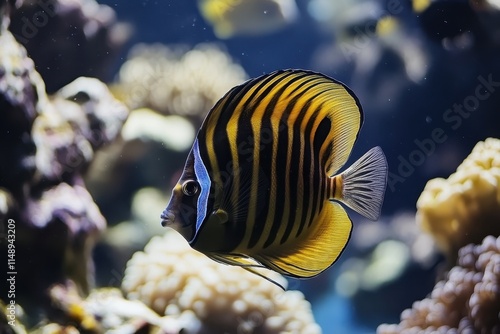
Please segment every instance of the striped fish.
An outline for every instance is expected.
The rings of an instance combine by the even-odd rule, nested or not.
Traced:
[[[372,149],[342,173],[335,175],[347,160],[358,135],[363,119],[362,109],[355,95],[348,87],[322,74],[301,70],[281,70],[250,80],[230,90],[210,111],[199,131],[187,160],[182,176],[174,188],[170,202],[161,216],[163,226],[172,227],[185,237],[193,248],[220,262],[240,266],[269,280],[257,267],[263,267],[294,278],[308,278],[318,275],[337,260],[350,238],[352,223],[340,202],[371,220],[379,219],[387,178],[387,162],[379,146]]]

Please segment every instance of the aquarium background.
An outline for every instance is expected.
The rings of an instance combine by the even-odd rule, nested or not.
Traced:
[[[389,179],[381,219],[373,223],[349,210],[354,226],[352,238],[340,260],[326,272],[311,280],[289,280],[289,290],[302,290],[323,333],[374,333],[382,323],[399,323],[401,312],[427,296],[454,263],[436,240],[421,230],[416,218],[417,202],[429,180],[452,175],[480,140],[500,137],[500,7],[496,1],[302,0],[276,1],[98,1],[100,8],[92,1],[38,1],[11,1],[3,7],[3,26],[11,31],[19,44],[26,48],[56,108],[61,98],[76,102],[84,114],[100,107],[112,109],[116,121],[96,114],[105,139],[84,148],[77,140],[68,144],[58,138],[67,132],[59,127],[53,136],[35,135],[47,128],[28,125],[16,136],[6,135],[17,122],[12,116],[4,117],[1,151],[5,165],[20,160],[21,153],[11,153],[24,133],[33,133],[34,143],[25,151],[37,151],[34,165],[21,177],[5,166],[0,169],[0,187],[5,190],[5,203],[17,203],[2,210],[6,232],[8,218],[36,225],[31,217],[40,215],[51,200],[69,207],[72,201],[85,203],[79,212],[92,212],[94,200],[103,218],[90,219],[92,228],[76,228],[90,247],[73,248],[75,264],[68,264],[68,247],[43,251],[52,242],[59,243],[57,226],[33,236],[28,227],[18,238],[17,262],[21,267],[16,286],[24,308],[38,313],[26,322],[33,325],[45,316],[26,292],[71,277],[89,292],[94,280],[97,287],[120,287],[128,260],[154,236],[163,234],[159,217],[182,170],[194,136],[208,110],[228,89],[246,80],[278,69],[299,68],[321,72],[347,84],[357,95],[364,109],[364,123],[347,166],[373,146],[381,146],[389,162]],[[66,85],[81,76],[98,78],[105,83],[117,102],[93,102],[92,90],[72,94]],[[38,202],[30,199],[62,182],[87,188],[89,195],[68,190]],[[39,273],[43,284],[31,284],[28,274]],[[10,111],[13,104],[3,97],[0,112]],[[41,264],[33,267],[33,263],[64,263],[55,269]],[[82,82],[78,92],[99,84]],[[80,119],[69,112],[63,118],[78,123]],[[94,262],[83,275],[77,267]],[[216,30],[224,25],[233,27],[230,33]],[[61,155],[67,160],[61,164],[63,172],[56,171]],[[232,10],[243,13],[235,18],[224,12]],[[37,158],[46,147],[47,157]],[[8,73],[10,63],[0,64]],[[0,52],[8,53],[4,42]],[[31,254],[40,253],[41,262]],[[50,151],[55,146],[68,149]],[[93,260],[82,255],[90,252]],[[42,273],[60,271],[57,275]]]

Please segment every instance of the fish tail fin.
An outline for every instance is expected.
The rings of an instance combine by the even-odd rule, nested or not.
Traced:
[[[341,201],[355,211],[367,218],[374,221],[379,218],[386,188],[388,171],[387,160],[381,148],[377,146],[371,149],[340,175],[341,196],[331,196]],[[336,179],[336,176],[331,179]]]

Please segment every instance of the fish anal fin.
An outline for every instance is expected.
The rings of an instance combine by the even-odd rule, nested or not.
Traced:
[[[274,284],[280,288],[285,291],[287,286],[286,281],[283,277],[283,282],[279,282],[279,281],[272,278],[268,275],[267,275],[262,271],[266,269],[264,269],[258,270],[258,268],[248,267],[241,267],[251,273],[261,277],[269,282],[270,282]]]
[[[248,257],[235,254],[209,254],[208,257],[217,262],[228,265],[238,266],[245,270],[262,278],[274,284],[283,290],[286,290],[287,285],[287,281],[283,277],[278,275],[275,273],[270,273],[269,270],[255,260]],[[273,277],[270,276],[277,276]]]
[[[320,213],[310,227],[311,231],[304,231],[305,235],[297,240],[290,240],[281,245],[263,251],[262,254],[254,255],[255,259],[267,267],[276,271],[281,274],[296,278],[308,278],[316,276],[331,266],[337,260],[344,249],[350,237],[352,228],[352,223],[344,209],[340,204],[328,201],[324,205]]]
[[[340,174],[341,178],[342,196],[338,199],[352,209],[371,220],[376,220],[379,218],[386,188],[388,171],[387,162],[384,154],[381,148],[377,146],[371,149],[346,170]]]

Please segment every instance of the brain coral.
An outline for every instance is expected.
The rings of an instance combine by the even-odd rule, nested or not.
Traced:
[[[486,235],[500,235],[500,176],[500,139],[488,138],[483,142],[479,142],[471,153],[448,179],[437,178],[428,182],[417,203],[417,221],[423,230],[428,232],[434,237],[442,251],[446,252],[451,261],[455,259],[458,249],[469,243],[479,243]]]
[[[136,253],[128,263],[122,287],[130,300],[139,299],[158,313],[174,316],[191,309],[201,321],[207,333],[297,333],[306,334],[321,333],[320,327],[314,322],[309,303],[299,291],[283,291],[273,284],[240,268],[217,263],[191,248],[181,236],[174,232],[168,232],[162,237],[154,237],[142,252]],[[276,274],[273,279],[284,280]]]
[[[401,323],[397,325],[380,325],[377,334],[384,334],[437,333],[500,333],[500,239],[488,235],[479,246],[470,244],[460,249],[458,263],[448,273],[445,280],[438,282],[428,298],[414,303],[412,309],[405,310],[401,315]]]

